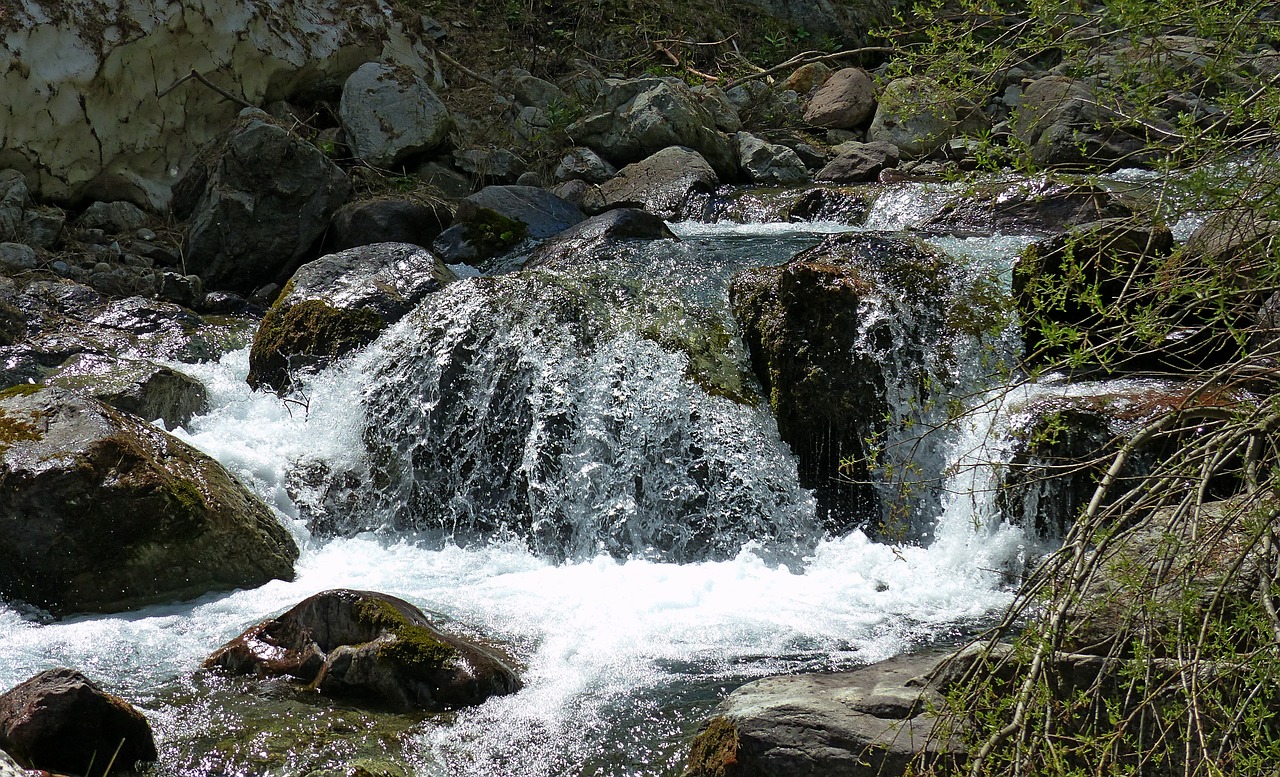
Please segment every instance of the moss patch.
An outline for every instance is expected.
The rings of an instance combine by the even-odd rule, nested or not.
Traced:
[[[518,244],[528,236],[528,228],[525,223],[505,216],[491,209],[477,208],[467,216],[463,226],[463,235],[467,242],[473,245],[481,256],[494,256]]]
[[[312,299],[292,305],[279,305],[272,308],[264,317],[254,341],[250,356],[251,370],[247,380],[255,389],[265,385],[280,391],[288,387],[290,367],[319,366],[368,344],[387,326],[374,311],[365,308],[345,309],[334,307],[324,300]]]
[[[13,444],[24,441],[32,441],[40,439],[41,431],[37,423],[41,420],[41,416],[33,411],[29,412],[26,418],[0,409],[0,454],[6,452]]]
[[[731,777],[740,773],[737,758],[740,743],[738,731],[735,725],[724,717],[716,717],[711,720],[706,727],[691,743],[686,777]]]
[[[366,599],[357,604],[357,613],[362,620],[385,629],[394,635],[397,639],[382,646],[378,652],[379,657],[387,659],[407,668],[421,672],[439,669],[457,654],[456,648],[443,642],[428,628],[413,623],[391,603],[381,599]]]

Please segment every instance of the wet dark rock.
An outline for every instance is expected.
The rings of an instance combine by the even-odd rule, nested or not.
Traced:
[[[810,100],[804,115],[805,122],[826,128],[843,129],[855,129],[863,124],[875,114],[876,104],[874,84],[870,76],[860,68],[846,68],[836,72],[826,79]],[[808,89],[794,89],[800,94],[806,93]],[[787,88],[795,88],[788,79]],[[818,73],[814,72],[812,77],[817,79]],[[793,74],[793,78],[799,79],[799,75]]]
[[[202,155],[174,189],[173,210],[178,217],[192,219],[183,245],[187,271],[202,278],[207,288],[247,292],[266,283],[283,280],[309,256],[328,226],[332,215],[349,197],[350,181],[318,148],[269,121],[265,113],[247,110],[225,137]]]
[[[945,705],[941,692],[929,686],[929,675],[936,670],[944,656],[932,655],[899,657],[847,672],[771,677],[754,681],[735,690],[715,709],[692,743],[685,777],[786,777],[821,774],[825,777],[874,777],[906,773],[909,761],[922,753],[958,759],[963,753],[963,743],[938,731],[933,711]]]
[[[267,507],[210,458],[156,428],[87,397],[59,388],[21,387],[0,397],[0,594],[61,614],[88,611],[109,612],[221,590],[260,585],[274,578],[291,579],[298,550],[291,537]]]
[[[943,334],[948,285],[951,281],[947,257],[917,241],[874,233],[856,233],[832,238],[780,266],[751,269],[735,277],[730,288],[730,301],[757,376],[776,416],[780,435],[798,457],[800,485],[813,490],[827,530],[841,533],[880,513],[882,505],[867,463],[873,455],[867,441],[885,433],[889,407],[886,391],[890,383],[913,386],[921,377],[895,373],[893,363],[915,365],[907,369],[922,370]],[[864,316],[867,304],[894,311],[886,316]],[[892,320],[911,323],[897,331]]]
[[[813,221],[824,220],[841,222],[852,225],[861,224],[870,210],[867,191],[834,187],[817,187],[807,190],[787,207],[786,218],[791,221]]]
[[[451,126],[449,111],[427,84],[408,68],[369,62],[362,65],[349,76],[342,89],[339,111],[348,144],[356,157],[377,167],[388,168],[411,156],[434,149],[444,141]]]
[[[260,677],[286,677],[315,687],[320,693],[334,698],[369,699],[402,710],[438,711],[480,704],[491,696],[515,693],[522,685],[517,676],[499,657],[475,643],[439,632],[421,611],[401,599],[374,592],[339,589],[314,595],[280,616],[254,626],[207,658],[204,666],[241,674],[255,674]]]
[[[73,669],[58,668],[44,671],[0,695],[0,748],[6,751],[23,767],[68,774],[83,774],[90,763],[103,767],[114,762],[113,772],[131,772],[138,764],[157,761],[158,754],[150,726],[143,714],[120,698],[106,692],[85,675]]]
[[[600,258],[616,248],[620,241],[639,240],[678,239],[670,230],[662,219],[642,210],[630,208],[619,208],[602,213],[568,229],[541,245],[524,264],[525,268],[543,267],[563,269]]]
[[[1021,181],[1014,184],[997,184],[980,191],[971,192],[945,205],[940,212],[920,225],[920,229],[963,235],[1021,234],[1051,234],[1093,222],[1133,217],[1133,210],[1117,196],[1106,190],[1092,185],[1046,179]]]
[[[156,274],[156,295],[161,299],[185,307],[194,309],[203,307],[205,295],[201,279],[194,275],[184,275],[174,272],[164,272]]]
[[[528,241],[544,240],[585,219],[585,214],[571,203],[543,189],[524,186],[489,186],[461,201],[454,215],[453,225],[438,237],[432,247],[443,260],[449,263],[467,263],[488,271],[508,268],[489,262]]]
[[[69,389],[91,396],[117,409],[147,421],[162,420],[169,429],[187,424],[194,415],[205,411],[208,406],[207,391],[201,382],[175,370],[149,361],[92,354],[80,354],[71,358],[45,380],[48,385]]]
[[[715,119],[684,83],[676,79],[647,78],[628,81],[607,81],[605,90],[588,115],[568,129],[571,136],[617,164],[637,162],[670,146],[683,146],[698,151],[721,177],[730,178],[736,173],[733,148],[727,137],[717,132]]]
[[[624,167],[617,176],[601,185],[600,192],[607,207],[634,207],[665,217],[670,217],[680,212],[692,193],[713,191],[720,183],[716,171],[698,152],[690,148],[674,146],[662,150],[643,160]]]
[[[256,332],[250,356],[249,385],[255,389],[270,388],[279,392],[289,388],[296,372],[319,369],[371,342],[384,329],[408,313],[423,297],[457,278],[434,254],[420,247],[401,243],[378,243],[327,255],[300,267],[285,290],[268,311]]]
[[[527,163],[515,153],[505,149],[463,149],[453,152],[455,167],[468,174],[477,182],[509,183],[515,181],[527,168]]]
[[[817,181],[827,181],[839,183],[847,183],[875,181],[882,170],[895,166],[899,160],[899,150],[893,144],[879,141],[868,143],[860,143],[852,140],[837,147],[839,155],[820,170],[813,178]]]
[[[434,207],[407,200],[381,198],[349,203],[340,208],[334,215],[325,239],[326,254],[356,247],[378,243],[408,243],[427,248],[447,225],[452,215],[442,205]]]
[[[96,311],[88,321],[101,336],[107,339],[102,350],[118,353],[122,351],[110,348],[109,341],[119,342],[139,355],[148,358],[172,359],[184,362],[200,362],[219,358],[228,348],[224,332],[189,310],[169,302],[141,297],[131,297],[109,302]]]

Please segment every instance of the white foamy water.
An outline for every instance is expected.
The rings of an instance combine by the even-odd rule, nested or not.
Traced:
[[[230,354],[217,364],[176,365],[209,385],[213,409],[176,434],[215,457],[275,507],[302,547],[295,580],[120,615],[81,617],[41,626],[0,605],[0,690],[51,666],[76,666],[145,710],[157,729],[165,759],[199,761],[200,726],[241,731],[234,723],[206,721],[171,706],[172,687],[197,672],[203,657],[253,623],[284,610],[313,593],[335,587],[371,589],[402,597],[423,609],[449,630],[494,641],[510,653],[526,684],[522,691],[450,717],[417,722],[398,740],[396,757],[406,759],[420,775],[678,774],[689,733],[726,691],[752,677],[784,672],[845,667],[876,661],[973,628],[1009,601],[1008,578],[1029,552],[1023,531],[999,524],[977,507],[981,467],[959,466],[930,547],[895,547],[870,541],[862,532],[815,541],[808,555],[784,566],[765,562],[769,554],[751,543],[726,559],[678,563],[601,555],[553,563],[516,541],[461,546],[388,533],[324,539],[309,535],[289,494],[289,476],[299,461],[325,461],[337,469],[358,469],[363,452],[369,375],[386,353],[378,343],[357,358],[315,377],[297,399],[287,403],[246,387],[247,351]],[[952,442],[952,458],[980,464],[989,456],[991,431],[977,418]],[[758,238],[784,226],[740,231]],[[222,773],[185,769],[180,774]]]

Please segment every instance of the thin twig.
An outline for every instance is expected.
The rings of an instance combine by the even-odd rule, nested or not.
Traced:
[[[764,78],[782,71],[808,64],[829,62],[870,53],[893,53],[900,50],[893,47],[874,46],[848,50],[826,54],[819,54],[815,52],[806,52],[792,58],[781,64],[750,75],[741,77],[725,84],[724,89],[730,89],[750,81]]]
[[[481,82],[497,90],[501,90],[499,84],[495,81],[463,65],[455,59],[442,51],[437,51],[436,54],[443,60],[474,80]]]
[[[217,93],[226,99],[234,102],[244,108],[257,108],[258,106],[232,94],[211,81],[206,77],[193,69],[186,75],[180,78],[167,88],[157,93],[157,97],[164,97],[186,81],[194,79]]]

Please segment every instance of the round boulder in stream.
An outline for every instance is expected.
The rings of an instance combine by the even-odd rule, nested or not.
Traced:
[[[208,657],[204,666],[242,674],[256,673],[260,677],[291,677],[333,697],[373,698],[402,710],[441,710],[480,704],[490,696],[512,694],[522,687],[519,678],[500,658],[476,644],[439,632],[419,609],[398,598],[374,592],[339,589],[315,594],[280,616],[255,625]]]
[[[403,317],[425,296],[457,278],[433,253],[414,245],[398,243],[378,243],[324,256],[299,268],[279,298],[267,312],[255,336],[250,355],[249,385],[255,389],[267,387],[280,392],[288,389],[297,371],[317,369],[371,342],[383,329]]]
[[[59,388],[20,387],[0,394],[0,596],[19,599],[59,614],[89,611],[108,612],[220,590],[260,585],[274,578],[291,579],[298,550],[289,534],[265,505],[231,477],[217,462],[156,428],[90,398]]]

